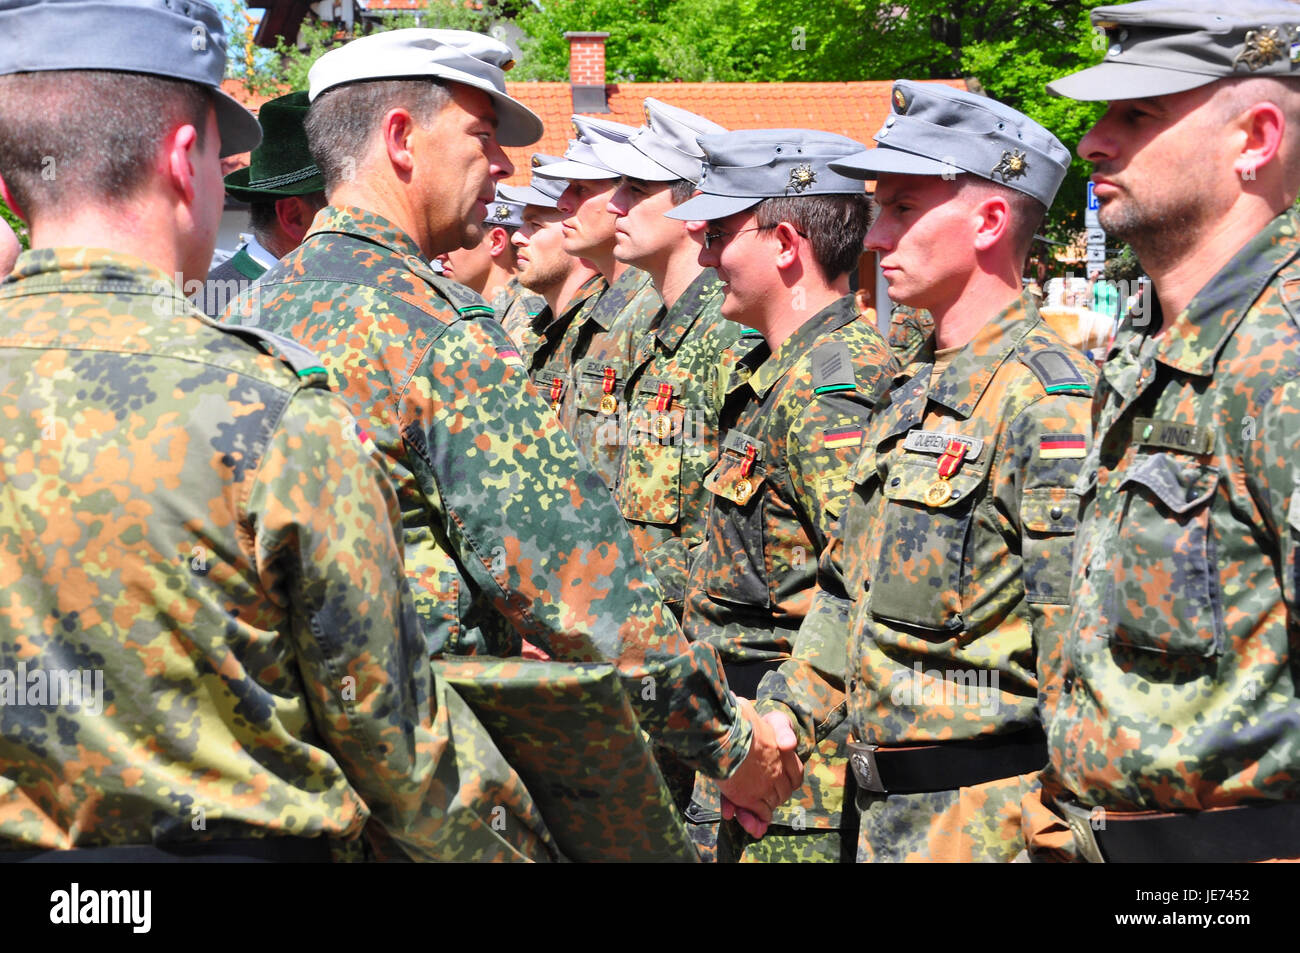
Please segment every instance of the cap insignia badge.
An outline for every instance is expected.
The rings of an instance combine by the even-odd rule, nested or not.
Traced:
[[[1262,68],[1275,61],[1282,59],[1286,56],[1284,41],[1277,28],[1272,27],[1247,31],[1244,40],[1244,48],[1233,61],[1234,70],[1243,64],[1252,71]]]
[[[813,185],[816,180],[816,174],[810,165],[804,164],[795,167],[790,173],[787,189],[800,194]]]
[[[991,171],[990,176],[999,176],[1003,182],[1023,176],[1027,172],[1028,165],[1025,152],[1020,150],[1004,150],[999,161]]]
[[[498,204],[495,209],[493,215],[494,218],[499,221],[506,221],[510,216],[510,207],[503,204]]]
[[[535,154],[531,158],[531,166],[534,168],[540,167],[542,163],[540,157]]]
[[[893,103],[898,112],[905,112],[907,107],[907,100],[902,90],[896,87],[893,91]]]

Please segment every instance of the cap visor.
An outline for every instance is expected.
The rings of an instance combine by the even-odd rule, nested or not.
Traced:
[[[496,108],[498,122],[497,131],[497,141],[504,146],[526,146],[535,143],[541,139],[544,129],[543,122],[537,114],[509,96],[492,90],[485,90],[493,100]]]
[[[618,171],[620,175],[645,181],[674,181],[682,177],[651,159],[627,142],[602,142],[593,144],[593,150],[602,163]]]
[[[1199,73],[1122,63],[1102,63],[1047,83],[1047,89],[1055,95],[1081,101],[1107,101],[1145,98],[1187,91],[1214,82],[1221,77]]]
[[[713,195],[705,193],[694,197],[665,213],[665,217],[686,221],[710,221],[725,218],[731,215],[747,210],[762,201],[762,197]]]
[[[533,169],[533,173],[544,178],[557,179],[568,179],[593,180],[619,178],[620,173],[579,162],[568,160],[547,164]]]
[[[953,174],[960,171],[954,165],[898,149],[881,145],[828,163],[829,167],[837,173],[854,178],[873,179],[880,173],[931,175]]]
[[[216,115],[221,143],[220,158],[251,151],[259,145],[262,139],[262,131],[256,117],[231,96],[223,91],[213,88]]]
[[[507,201],[550,208],[555,208],[559,205],[556,199],[531,186],[520,186],[498,185],[498,195]]]

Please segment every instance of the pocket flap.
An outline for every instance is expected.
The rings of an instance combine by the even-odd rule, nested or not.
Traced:
[[[1119,489],[1135,484],[1146,488],[1174,513],[1183,514],[1203,503],[1214,493],[1219,477],[1218,468],[1168,453],[1157,453],[1138,457],[1133,466],[1125,475]]]
[[[1079,504],[1079,498],[1067,487],[1047,487],[1028,490],[1023,493],[1021,504],[1021,520],[1024,531],[1041,534],[1068,534],[1076,532]]]
[[[937,465],[903,460],[890,467],[888,479],[884,480],[883,491],[886,497],[891,500],[918,504],[928,509],[945,509],[963,505],[978,489],[987,475],[987,470],[964,468],[947,480],[951,491],[941,502],[934,502],[938,498],[930,492],[935,484],[941,482],[938,472]]]
[[[743,471],[744,458],[736,456],[732,451],[726,451],[716,466],[709,472],[704,481],[705,489],[712,493],[743,505],[753,498],[766,479],[766,472],[756,464],[746,476]]]

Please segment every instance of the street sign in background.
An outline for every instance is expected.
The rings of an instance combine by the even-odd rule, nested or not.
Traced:
[[[1099,203],[1095,196],[1093,182],[1088,182],[1086,187],[1085,224],[1086,260],[1089,266],[1098,265],[1104,265],[1106,259],[1105,232],[1100,226],[1098,218]]]

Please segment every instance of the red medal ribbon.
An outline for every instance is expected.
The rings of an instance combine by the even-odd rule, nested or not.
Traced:
[[[614,369],[607,366],[604,370],[603,392],[606,394],[611,394],[614,388],[616,375]]]
[[[673,393],[671,385],[666,383],[659,384],[658,396],[656,401],[655,410],[659,412],[666,411],[671,403]]]
[[[745,453],[745,458],[742,462],[741,467],[741,477],[749,477],[752,471],[756,458],[756,447],[752,445],[747,445]]]
[[[552,403],[558,402],[562,393],[563,385],[563,377],[555,377],[550,389],[550,398]]]
[[[947,479],[954,475],[960,466],[967,452],[967,446],[962,442],[954,439],[949,441],[938,462],[938,473],[941,478]]]

